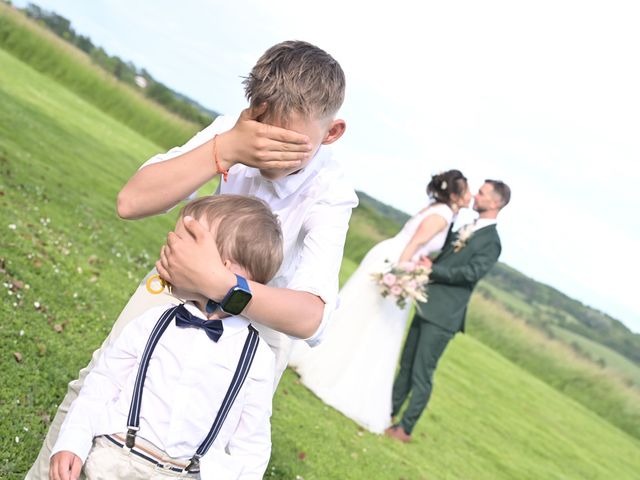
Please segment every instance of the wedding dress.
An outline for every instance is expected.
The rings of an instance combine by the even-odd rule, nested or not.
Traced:
[[[442,216],[447,222],[447,226],[416,252],[413,259],[441,249],[454,216],[450,206],[443,204],[434,204],[408,220],[396,236],[378,243],[366,255],[359,266],[340,291],[340,303],[331,320],[321,344],[312,349],[302,342],[296,342],[289,363],[299,374],[302,382],[327,404],[335,408],[373,433],[381,433],[390,425],[392,385],[410,309],[410,304],[401,310],[392,297],[382,298],[371,274],[385,270],[389,265],[385,260],[396,263],[409,240],[426,217],[435,214]]]

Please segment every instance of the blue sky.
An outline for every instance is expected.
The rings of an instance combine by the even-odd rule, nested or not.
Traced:
[[[636,290],[640,268],[640,228],[637,220],[640,146],[640,64],[638,60],[640,6],[634,1],[593,2],[564,0],[529,2],[495,1],[420,2],[268,1],[223,2],[212,0],[155,1],[97,0],[82,2],[70,0],[42,0],[35,3],[69,18],[77,32],[88,35],[94,43],[151,72],[157,79],[219,112],[234,113],[246,106],[240,82],[266,48],[284,39],[304,39],[326,49],[342,64],[347,76],[347,97],[340,115],[347,120],[348,132],[336,145],[336,151],[356,188],[411,214],[425,205],[424,188],[431,174],[447,168],[461,168],[477,190],[484,178],[501,178],[511,185],[514,199],[499,218],[503,247],[501,260],[529,275],[619,319],[640,333],[640,304]],[[20,7],[28,2],[14,1]]]

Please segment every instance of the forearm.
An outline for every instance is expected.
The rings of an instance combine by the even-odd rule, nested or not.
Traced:
[[[456,267],[444,267],[433,263],[430,276],[430,280],[440,283],[444,283],[454,285],[459,285],[472,284],[476,282],[486,274],[492,265],[487,266],[475,265],[468,265]]]
[[[500,253],[499,247],[488,250],[480,255],[473,256],[467,264],[459,266],[448,266],[439,265],[437,262],[433,264],[430,276],[431,281],[453,285],[470,285],[474,284],[487,274],[497,261]]]
[[[164,212],[173,207],[186,198],[207,182],[214,178],[216,173],[213,155],[213,141],[209,140],[203,144],[174,158],[149,165],[137,171],[118,194],[117,203],[117,210],[120,217],[127,219],[136,219]]]
[[[405,262],[411,261],[412,258],[420,246],[420,244],[413,242],[409,242],[405,247],[398,260],[398,264]]]
[[[302,339],[311,337],[319,328],[323,317],[325,305],[321,298],[311,293],[283,288],[275,288],[252,282],[250,286],[253,295],[252,299],[243,313],[249,319],[283,333]]]

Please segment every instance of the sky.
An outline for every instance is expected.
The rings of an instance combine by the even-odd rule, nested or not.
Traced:
[[[498,216],[503,249],[500,260],[528,275],[618,319],[640,334],[640,301],[636,286],[640,263],[640,223],[637,219],[640,151],[640,5],[636,1],[540,0],[533,2],[495,1],[341,1],[303,2],[297,1],[131,0],[38,0],[33,3],[70,19],[76,32],[86,35],[108,52],[147,70],[158,80],[220,113],[235,114],[247,105],[240,82],[261,54],[273,44],[290,39],[305,40],[322,47],[341,63],[347,78],[347,95],[339,115],[347,121],[347,133],[333,148],[356,188],[411,215],[426,205],[425,187],[432,174],[451,168],[461,169],[476,191],[485,178],[500,178],[512,187],[512,201]],[[460,214],[460,222],[472,218],[471,213]],[[19,0],[12,3],[22,8],[27,2]]]

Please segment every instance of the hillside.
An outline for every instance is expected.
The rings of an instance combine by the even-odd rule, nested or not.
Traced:
[[[95,45],[88,36],[77,33],[68,19],[52,11],[47,11],[34,4],[30,3],[21,11],[39,24],[44,26],[62,39],[68,42],[87,54],[95,64],[99,66],[122,82],[139,91],[147,97],[158,103],[168,110],[191,122],[195,122],[202,127],[209,125],[218,114],[211,110],[204,107],[192,99],[171,89],[154,78],[146,69],[138,67],[131,62],[123,60],[117,56],[108,54],[103,48]]]
[[[143,94],[132,87],[120,81],[111,74],[94,64],[87,54],[27,18],[22,13],[0,2],[0,47],[9,53],[27,63],[34,69],[61,84],[89,103],[166,149],[183,143],[199,128],[198,124],[185,120],[146,98]]]
[[[115,195],[123,183],[144,159],[162,149],[155,131],[121,118],[48,72],[26,64],[22,56],[8,53],[0,42],[0,272],[4,295],[0,307],[0,367],[3,372],[3,387],[0,391],[0,478],[21,478],[36,454],[53,413],[70,379],[74,378],[109,331],[113,321],[142,276],[150,269],[176,213],[133,222],[120,221],[114,213]],[[497,330],[507,336],[495,341],[536,351],[548,339],[542,334],[539,343],[526,343],[532,338],[528,326],[495,301],[475,296],[469,323],[476,331],[456,338],[443,359],[437,375],[432,407],[418,424],[415,442],[405,446],[360,430],[355,424],[321,403],[288,370],[274,401],[273,454],[266,478],[281,479],[521,479],[634,479],[640,467],[640,441],[601,413],[567,396],[563,389],[491,345],[488,340]],[[365,203],[353,215],[341,278],[346,278],[372,243],[393,233],[398,227]],[[544,369],[561,378],[557,363],[548,361]],[[611,406],[607,391],[598,391],[598,399]],[[122,90],[109,90],[113,102],[119,101]]]

